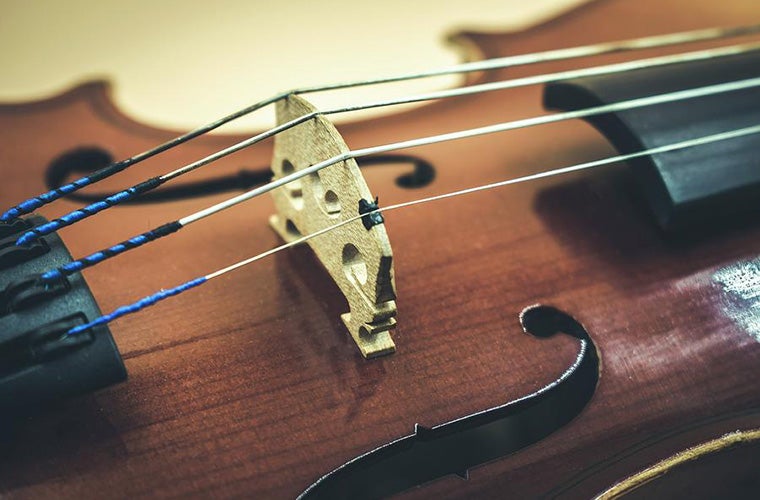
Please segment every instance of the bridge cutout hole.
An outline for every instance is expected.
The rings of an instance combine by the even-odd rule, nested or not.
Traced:
[[[301,179],[290,182],[284,186],[283,186],[288,194],[295,209],[300,210],[303,208],[303,189]],[[294,173],[297,170],[291,161],[284,159],[281,164],[281,169],[283,177]]]
[[[356,246],[349,243],[344,246],[342,253],[342,259],[344,271],[347,277],[350,281],[357,282],[362,285],[366,284],[368,277],[368,269],[363,256]]]

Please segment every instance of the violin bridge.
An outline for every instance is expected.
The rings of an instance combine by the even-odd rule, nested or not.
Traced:
[[[338,228],[325,235],[310,239],[308,243],[347,300],[350,311],[340,316],[364,357],[368,358],[393,353],[396,347],[389,332],[396,326],[395,286],[390,242],[384,225],[378,224],[366,229],[361,220]],[[304,235],[313,233],[359,214],[359,200],[374,200],[355,160],[349,159],[290,183],[271,192],[278,212],[270,218],[270,224],[285,241],[292,241]],[[344,141],[332,123],[321,115],[276,135],[272,168],[275,180],[321,161],[349,151]],[[281,124],[317,110],[309,102],[298,96],[290,96],[277,104],[277,123]]]

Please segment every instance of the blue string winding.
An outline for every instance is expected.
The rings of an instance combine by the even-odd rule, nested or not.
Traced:
[[[130,159],[115,163],[103,168],[88,176],[83,177],[72,182],[32,198],[28,199],[9,209],[0,216],[0,221],[5,222],[9,222],[21,216],[29,213],[66,195],[79,190],[84,187],[99,181],[124,170],[132,164],[134,160]]]
[[[88,185],[92,182],[89,178],[85,177],[63,186],[59,188],[29,199],[22,202],[8,210],[0,216],[0,221],[5,222],[9,222],[23,215],[30,213],[39,208],[65,195],[78,190]]]
[[[158,176],[154,178],[112,195],[104,199],[77,210],[71,212],[59,218],[36,227],[22,234],[17,240],[16,245],[24,245],[32,242],[36,240],[40,237],[57,231],[64,227],[69,226],[83,219],[91,216],[117,204],[136,197],[161,185],[163,181]],[[29,206],[36,204],[39,197],[28,201],[31,202]],[[5,214],[13,212],[13,208]]]
[[[93,266],[110,258],[132,249],[140,246],[177,231],[182,228],[178,221],[175,221],[146,232],[117,244],[106,249],[101,250],[81,259],[76,260],[58,268],[43,273],[41,277],[42,281],[54,281]]]
[[[178,295],[186,291],[201,285],[207,281],[207,277],[200,277],[176,287],[166,290],[162,290],[156,293],[146,297],[132,304],[120,307],[115,310],[111,313],[100,317],[88,323],[71,328],[66,335],[75,335],[91,329],[98,326],[107,324],[120,317],[138,312],[159,302],[167,298]]]

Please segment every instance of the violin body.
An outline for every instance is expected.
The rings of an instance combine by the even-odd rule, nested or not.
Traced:
[[[664,236],[633,189],[626,166],[613,166],[489,191],[389,213],[385,223],[393,249],[397,300],[396,354],[371,360],[362,359],[340,319],[346,302],[306,247],[284,252],[110,326],[130,376],[125,383],[63,404],[19,424],[1,440],[0,493],[10,498],[191,496],[293,498],[322,476],[355,457],[410,433],[415,423],[431,427],[521,398],[557,378],[573,360],[578,346],[569,338],[538,339],[520,333],[519,312],[532,304],[552,304],[580,321],[598,348],[602,371],[593,398],[577,417],[541,441],[517,453],[470,471],[469,480],[450,477],[401,495],[410,498],[532,497],[545,496],[589,497],[677,452],[737,430],[760,428],[760,337],[756,304],[740,292],[756,271],[760,226],[745,222],[685,241]],[[5,207],[45,190],[45,169],[63,154],[85,147],[99,147],[120,160],[180,134],[137,123],[114,108],[104,83],[92,83],[43,102],[0,105],[0,201]],[[408,169],[400,164],[363,170],[369,187],[382,206],[613,155],[614,148],[589,125],[576,121],[411,149],[435,167],[435,181],[419,189],[404,189],[395,180]],[[94,296],[104,312],[271,248],[281,243],[267,222],[274,209],[271,199],[263,196],[84,273]],[[601,0],[522,33],[462,35],[486,58],[760,20],[760,8],[755,0],[708,1]],[[359,148],[541,114],[541,88],[529,87],[432,103],[415,110],[338,127],[350,148]],[[227,198],[226,194],[156,204],[115,207],[60,233],[75,258]],[[756,443],[681,473],[655,493],[743,491],[760,461],[760,448]],[[211,134],[171,150],[102,183],[113,191],[188,163],[245,137]],[[270,163],[272,144],[261,144],[191,174],[199,181]],[[478,74],[470,80],[496,80],[572,67],[573,61]],[[40,211],[49,219],[78,207],[81,203],[63,200]],[[589,65],[632,58],[631,54],[595,57]]]

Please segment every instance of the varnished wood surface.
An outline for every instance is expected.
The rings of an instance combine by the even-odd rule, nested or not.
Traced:
[[[281,254],[112,326],[131,378],[126,383],[71,402],[24,424],[1,444],[0,493],[11,498],[179,497],[184,496],[291,498],[323,474],[359,454],[410,432],[414,423],[433,425],[515,399],[555,379],[573,361],[576,345],[568,339],[536,340],[520,333],[516,314],[531,303],[554,304],[583,322],[603,357],[601,382],[588,408],[569,425],[526,451],[473,471],[469,482],[449,478],[405,496],[457,498],[544,495],[570,484],[569,497],[586,497],[674,452],[738,427],[758,427],[760,345],[727,309],[729,298],[713,276],[720,270],[757,257],[760,227],[750,225],[707,235],[690,244],[666,242],[637,201],[623,168],[542,181],[388,214],[386,224],[394,252],[398,303],[397,354],[377,360],[364,361],[337,316],[346,306],[306,249]],[[43,190],[44,169],[61,151],[97,144],[122,159],[177,134],[134,123],[110,105],[105,87],[96,84],[32,106],[0,106],[0,201],[4,207]],[[262,197],[85,273],[103,311],[273,247],[279,241],[267,225],[273,202]],[[421,190],[402,190],[393,182],[404,166],[365,170],[368,186],[384,205],[609,155],[613,149],[586,124],[572,123],[414,149],[437,168],[436,182]],[[514,35],[468,35],[488,57],[688,29],[760,21],[756,0],[707,1],[604,0],[528,32]],[[422,110],[340,128],[350,147],[355,148],[535,115],[540,109],[540,89],[532,88],[431,104]],[[73,255],[80,256],[223,199],[215,196],[166,204],[116,208],[61,232]],[[203,156],[239,138],[207,137],[139,166],[105,183],[109,187],[126,186]],[[272,149],[266,146],[240,153],[193,175],[197,179],[268,164]],[[492,79],[568,66],[555,64],[488,75]],[[78,204],[63,201],[41,211],[49,217],[68,212]]]

